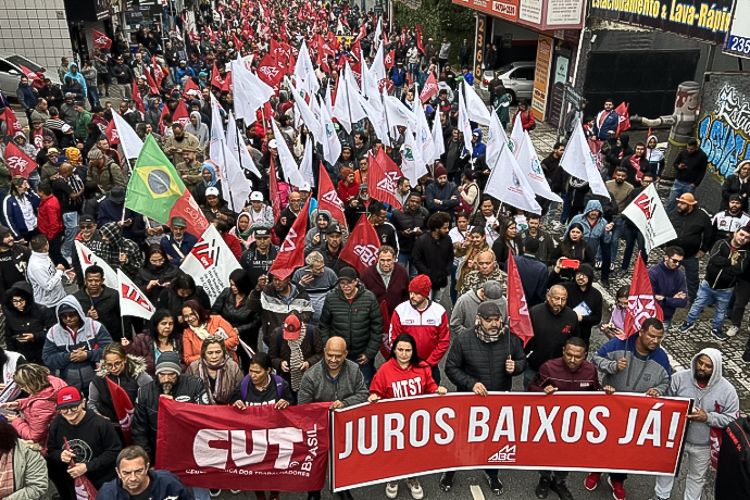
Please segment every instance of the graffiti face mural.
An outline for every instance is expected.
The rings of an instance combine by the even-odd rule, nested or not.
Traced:
[[[718,93],[713,109],[707,111],[700,121],[698,131],[701,147],[708,157],[709,168],[722,178],[732,174],[740,161],[750,158],[750,149],[748,145],[750,138],[750,103],[745,95],[730,84],[726,84]]]

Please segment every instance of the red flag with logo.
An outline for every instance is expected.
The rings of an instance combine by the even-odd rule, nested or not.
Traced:
[[[153,73],[157,88],[161,87],[162,82],[165,76],[162,68],[158,64],[155,56],[152,56],[152,67]]]
[[[211,79],[211,85],[217,89],[222,90],[225,85],[225,81],[220,75],[217,67],[216,62],[214,62]]]
[[[119,136],[114,120],[112,120],[107,126],[104,133],[107,138],[110,145],[113,146],[119,144],[120,141]]]
[[[159,87],[152,76],[148,70],[147,69],[144,73],[147,79],[148,84],[149,88],[149,94],[151,95],[158,96],[159,94]]]
[[[189,100],[193,100],[198,98],[201,94],[201,90],[194,81],[190,78],[188,78],[183,94],[183,97]]]
[[[346,224],[345,216],[342,207],[342,203],[338,196],[335,188],[322,162],[321,161],[319,172],[318,202],[320,209],[329,211],[334,218],[341,224]]]
[[[363,214],[348,239],[346,244],[342,250],[339,258],[352,265],[361,275],[367,267],[376,262],[378,250],[381,246],[378,235],[374,227],[367,218],[365,214]]]
[[[276,61],[270,54],[266,54],[262,60],[257,70],[258,77],[267,84],[272,87],[275,91],[279,91],[279,83],[282,77],[282,73],[278,66]]]
[[[384,64],[387,69],[389,69],[393,67],[395,59],[395,50],[393,50],[385,54],[384,60]]]
[[[398,180],[404,175],[399,168],[386,154],[383,147],[378,150],[377,158],[368,152],[369,169],[368,184],[369,192],[372,198],[388,204],[395,207],[400,210],[402,207],[395,195],[395,191],[398,184]]]
[[[5,153],[5,161],[12,177],[19,175],[27,179],[32,171],[38,166],[37,163],[28,156],[12,141],[6,146]]]
[[[99,48],[110,49],[112,44],[112,40],[103,33],[95,29],[92,29],[92,33],[93,43],[94,47]]]
[[[663,311],[655,299],[650,279],[645,265],[642,259],[637,258],[634,273],[629,292],[628,301],[628,308],[624,317],[623,335],[616,336],[621,340],[625,340],[629,337],[638,333],[642,324],[646,319],[654,317],[663,321]]]
[[[132,418],[134,411],[134,407],[132,402],[125,391],[119,386],[106,377],[105,377],[112,399],[113,404],[126,445],[132,444],[131,428]]]
[[[74,483],[75,491],[77,500],[95,500],[97,495],[97,490],[88,478],[84,474],[74,479]],[[73,452],[68,442],[67,438],[64,437],[64,441],[65,449],[70,452]],[[71,467],[77,464],[71,459],[70,465]]]
[[[294,222],[280,248],[277,257],[268,272],[279,279],[284,279],[292,274],[295,269],[304,265],[304,248],[307,229],[310,197],[300,211],[300,213]]]
[[[618,136],[623,132],[631,127],[629,113],[628,108],[629,104],[622,102],[615,110],[619,117],[618,127],[615,135]]]
[[[507,296],[508,324],[511,332],[520,338],[525,346],[534,335],[533,329],[529,314],[528,306],[520,277],[511,251],[507,260]]]
[[[430,74],[428,78],[425,82],[424,86],[420,94],[420,99],[422,103],[426,102],[438,93],[438,83],[436,78],[434,72],[430,72]]]
[[[12,137],[15,132],[24,130],[14,113],[10,106],[6,107],[2,118],[6,123],[8,127],[8,135]]]
[[[425,50],[423,44],[423,36],[422,29],[420,24],[417,24],[416,29],[416,38],[418,50],[424,55],[425,54]]]
[[[179,102],[172,116],[173,119],[173,123],[180,123],[185,128],[190,122],[188,111],[183,102]],[[168,109],[165,104],[164,109]]]
[[[132,98],[136,105],[137,110],[145,114],[145,107],[142,99],[140,95],[139,89],[136,81],[132,81]]]

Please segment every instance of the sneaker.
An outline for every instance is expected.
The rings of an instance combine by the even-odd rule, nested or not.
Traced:
[[[669,500],[668,498],[658,497],[660,496],[654,495],[648,500]]]
[[[714,337],[720,341],[724,341],[728,339],[727,335],[723,332],[721,328],[711,328],[711,333]]]
[[[535,493],[539,499],[547,499],[550,488],[550,480],[545,477],[540,477],[539,482],[535,490]]]
[[[601,260],[597,260],[595,263],[595,269],[601,269],[602,265],[602,261]]]
[[[452,489],[453,483],[453,476],[445,473],[442,473],[439,481],[439,485],[442,491],[448,492]]]
[[[617,481],[612,481],[610,476],[608,480],[609,485],[613,488],[613,497],[617,500],[625,500],[627,497],[623,482]]]
[[[738,332],[739,334],[740,327],[732,325],[728,330],[726,334],[729,337],[733,337],[737,335]]]
[[[492,477],[488,475],[488,480],[490,488],[494,494],[499,496],[504,492],[504,488],[502,483],[497,476]]]
[[[236,495],[240,494],[243,491],[241,490],[237,490],[231,489],[229,490],[231,494]]]
[[[411,491],[412,497],[416,500],[422,500],[424,497],[424,492],[418,480],[416,479],[407,480],[407,484]]]
[[[220,489],[210,489],[209,492],[211,498],[215,498],[219,496],[220,496],[222,490]]]
[[[616,266],[614,262],[610,264],[610,271],[614,271]]]
[[[746,363],[750,364],[750,350],[745,350],[741,358],[744,363]]]
[[[615,276],[616,278],[620,278],[626,275],[628,271],[627,269],[621,269],[615,272]]]
[[[549,486],[551,490],[558,494],[560,500],[574,500],[573,496],[568,489],[564,481],[559,482],[555,481]]]
[[[606,288],[608,288],[611,286],[608,278],[602,278],[600,281],[602,286]]]
[[[592,491],[596,489],[600,478],[602,475],[602,473],[591,472],[593,473],[589,473],[584,483],[585,488],[589,491]]]
[[[398,493],[398,489],[399,485],[398,482],[394,482],[396,483],[387,483],[386,485],[385,494],[386,492],[386,497],[390,499],[394,499],[397,497]]]
[[[692,329],[695,324],[694,322],[690,322],[686,321],[679,327],[679,331],[684,333]]]

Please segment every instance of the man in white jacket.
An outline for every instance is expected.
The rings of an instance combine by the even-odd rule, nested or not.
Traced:
[[[62,264],[55,268],[49,256],[49,241],[44,235],[37,235],[31,239],[30,245],[32,250],[27,269],[27,278],[32,287],[35,301],[39,304],[52,308],[56,307],[66,295],[63,284],[63,276],[67,275],[71,280],[75,277],[73,271],[66,271]]]

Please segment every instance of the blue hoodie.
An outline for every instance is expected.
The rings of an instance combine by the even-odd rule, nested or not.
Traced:
[[[80,70],[76,62],[71,62],[68,66],[68,72],[65,74],[63,79],[66,77],[70,77],[79,82],[84,92],[84,96],[88,96],[86,82],[84,76],[80,72]],[[76,73],[74,76],[71,69],[74,67],[76,68]]]
[[[607,243],[611,242],[612,236],[612,232],[604,232],[608,223],[603,217],[603,210],[601,204],[598,200],[590,200],[587,204],[583,214],[580,214],[572,218],[568,225],[567,232],[573,223],[578,223],[582,225],[584,229],[584,233],[583,237],[595,253],[598,250],[600,243]],[[593,210],[599,211],[600,215],[595,225],[592,227],[586,217]]]
[[[216,186],[217,182],[217,177],[214,166],[209,163],[204,163],[201,168],[201,173],[207,169],[211,172],[212,178],[210,182],[206,182],[204,178],[202,181],[205,187],[211,187]]]
[[[475,128],[472,132],[472,134],[478,134],[479,137],[477,143],[474,145],[471,158],[474,159],[478,158],[486,153],[486,145],[482,142],[483,134],[480,128]],[[465,147],[462,153],[462,156],[468,152]]]

